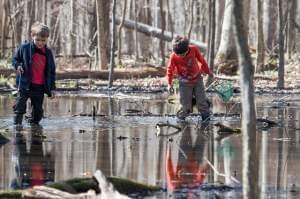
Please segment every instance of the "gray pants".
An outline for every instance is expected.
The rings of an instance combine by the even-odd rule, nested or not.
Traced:
[[[180,102],[181,108],[179,112],[178,111],[178,116],[183,119],[184,118],[190,113],[192,112],[192,99],[194,95],[196,99],[196,105],[198,110],[201,114],[202,115],[209,115],[209,106],[207,98],[205,93],[205,89],[202,76],[200,76],[198,80],[193,84],[187,83],[189,82],[179,80],[179,88]]]

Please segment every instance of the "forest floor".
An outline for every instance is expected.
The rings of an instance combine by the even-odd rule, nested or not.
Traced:
[[[104,79],[108,77],[108,71],[97,71],[91,67],[87,61],[82,59],[77,59],[72,62],[64,62],[57,60],[58,86],[59,90],[85,90],[112,91],[116,90],[120,91],[151,92],[166,91],[165,67],[160,67],[146,63],[136,63],[132,60],[124,60],[122,67],[117,67],[114,71],[114,77],[113,88],[107,89],[108,81]],[[270,71],[266,71],[263,73],[255,74],[254,79],[254,85],[256,89],[256,92],[266,93],[300,93],[300,53],[289,59],[289,62],[285,66],[285,89],[277,89],[278,74],[277,70]],[[0,93],[3,87],[8,87],[8,89],[12,89],[14,82],[14,77],[10,76],[15,72],[0,65]],[[239,75],[231,76],[216,74],[214,79],[229,80],[233,83],[234,87],[239,89],[240,80],[239,79]],[[11,77],[9,81],[5,79]]]

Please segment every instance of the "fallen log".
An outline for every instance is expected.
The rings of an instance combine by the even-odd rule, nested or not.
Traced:
[[[153,37],[159,38],[165,41],[169,41],[168,42],[172,41],[172,33],[168,31],[164,31],[164,34],[162,34],[162,30],[160,28],[154,27],[143,23],[137,22],[136,24],[134,20],[125,19],[124,22],[123,26],[128,29],[135,29],[135,26],[138,32],[148,36]],[[191,38],[190,43],[196,45],[204,54],[207,48],[206,44],[195,40],[193,40]],[[117,25],[121,23],[121,19],[117,18],[116,19],[116,23]]]
[[[157,77],[164,77],[166,73],[166,72],[165,68],[161,67],[140,66],[142,67],[138,67],[130,69],[115,69],[114,72],[114,80],[119,79],[128,79],[136,78]],[[99,79],[108,80],[108,70],[103,70],[99,71],[83,71],[61,72],[57,72],[56,74],[56,78],[57,80],[68,79],[84,79],[88,78],[95,79]],[[6,69],[2,68],[1,70],[0,68],[0,74],[4,77],[8,77],[12,75],[15,75],[15,70],[11,69]]]
[[[136,182],[128,179],[116,177],[108,177],[104,179],[103,174],[100,176],[101,181],[99,181],[99,177],[96,175],[98,171],[95,173],[95,177],[75,178],[68,180],[64,181],[56,182],[43,186],[36,187],[24,190],[6,191],[0,191],[0,198],[43,198],[83,198],[83,196],[90,196],[94,193],[99,194],[103,194],[103,191],[107,191],[112,192],[108,194],[123,194],[121,195],[139,194],[139,196],[149,196],[155,192],[163,190],[161,187],[148,185]],[[114,187],[113,191],[110,187]],[[91,190],[94,192],[89,191]],[[41,194],[44,196],[42,197]]]

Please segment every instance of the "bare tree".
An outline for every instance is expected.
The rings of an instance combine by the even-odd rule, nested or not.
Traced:
[[[256,72],[260,72],[263,71],[264,63],[264,40],[263,29],[262,8],[262,4],[261,0],[256,0],[256,16],[257,14],[256,23],[256,31],[257,35],[256,46]]]
[[[242,107],[242,121],[243,143],[243,198],[248,199],[259,198],[258,173],[258,161],[256,149],[256,116],[254,94],[253,78],[254,74],[254,67],[251,61],[251,58],[247,41],[247,36],[245,24],[243,18],[243,8],[242,1],[238,0],[233,0],[234,21],[235,41],[239,60],[240,70],[241,99]]]
[[[209,31],[208,52],[208,61],[211,72],[212,71],[214,70],[214,66],[215,42],[215,34],[216,16],[215,18],[216,10],[216,1],[214,0],[209,0]],[[212,81],[213,80],[209,75],[209,77],[206,84],[209,85]]]
[[[165,43],[163,39],[162,39],[164,35],[166,23],[165,16],[163,0],[159,0],[160,14],[161,30],[161,36],[162,34],[160,41],[159,40],[160,44],[161,56],[162,61],[161,62],[161,66],[165,66]]]
[[[216,63],[217,65],[221,64],[230,60],[236,60],[237,58],[236,49],[234,44],[234,40],[232,28],[233,18],[233,0],[226,0],[225,3],[224,19],[223,22],[220,44],[216,57]]]
[[[122,42],[122,32],[121,32],[123,27],[126,13],[127,7],[127,0],[124,0],[124,6],[123,4],[124,8],[123,6],[122,17],[121,22],[118,27],[118,63],[119,65],[123,64],[121,62],[121,58]]]
[[[97,18],[97,29],[98,49],[98,57],[99,61],[100,69],[106,69],[108,68],[107,63],[108,65],[108,59],[109,39],[109,13],[110,1],[104,0],[96,0]]]
[[[225,0],[220,0],[216,1],[216,43],[215,41],[216,49],[220,48],[219,47],[220,41],[221,40],[222,28],[223,21],[224,15],[225,4]]]
[[[288,22],[287,45],[287,50],[288,58],[291,58],[291,54],[295,51],[296,43],[296,26],[295,21],[297,14],[298,1],[296,0],[291,0],[290,2],[288,18]]]
[[[174,30],[174,26],[171,13],[170,10],[169,0],[166,0],[167,8],[168,23],[167,23],[171,32],[171,36],[173,39]]]
[[[280,88],[284,88],[284,41],[283,28],[284,30],[283,19],[282,2],[281,0],[276,1],[278,2],[278,35],[279,53],[279,57],[278,74],[278,78],[277,87]]]
[[[108,86],[109,88],[112,87],[113,79],[113,73],[115,65],[115,60],[114,62],[115,57],[115,53],[114,55],[115,49],[115,29],[116,7],[116,0],[113,0],[112,7],[112,32],[111,47],[110,64],[109,78]]]
[[[194,8],[195,0],[191,0],[190,13],[191,18],[190,20],[190,24],[188,30],[188,39],[192,38],[191,37],[191,35],[194,23]]]
[[[272,51],[273,46],[273,42],[275,37],[276,27],[276,17],[275,19],[276,13],[276,5],[277,1],[271,0],[264,0],[263,3],[263,28],[265,44],[265,47],[270,50],[271,49]]]

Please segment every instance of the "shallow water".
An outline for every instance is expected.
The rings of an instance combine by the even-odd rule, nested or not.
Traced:
[[[157,116],[165,114],[175,114],[176,105],[169,104],[159,96],[144,95],[136,97],[120,95],[113,98],[86,94],[82,95],[61,95],[52,100],[46,100],[44,105],[45,117],[41,123],[42,128],[32,127],[25,122],[22,130],[18,131],[12,126],[12,113],[13,98],[6,96],[0,96],[0,127],[7,130],[6,134],[11,141],[6,144],[0,145],[0,189],[24,188],[29,186],[68,179],[74,177],[91,176],[97,168],[102,170],[105,175],[127,178],[150,185],[159,185],[165,189],[151,198],[213,198],[217,195],[221,198],[241,198],[242,164],[242,135],[233,135],[225,138],[220,141],[216,141],[217,129],[213,124],[220,121],[224,124],[234,127],[240,127],[240,118],[236,116],[214,116],[208,128],[202,129],[198,116],[189,117],[187,123],[177,123],[176,118],[169,116]],[[289,96],[284,99],[284,103],[272,102],[273,99],[281,99],[281,95],[273,96],[269,95],[256,98],[258,117],[275,121],[280,125],[267,129],[257,129],[257,138],[260,170],[259,181],[263,198],[300,198],[300,169],[298,165],[300,160],[300,110],[300,99],[295,96]],[[213,113],[241,113],[237,97],[230,103],[224,104],[217,98],[213,98]],[[168,122],[182,128],[182,132],[176,132],[177,129],[162,127],[158,137],[156,125],[159,122]],[[143,111],[148,116],[126,115],[129,108]],[[97,111],[95,119],[91,116],[93,108]],[[263,128],[263,123],[258,125]],[[149,113],[155,114],[149,117]]]

